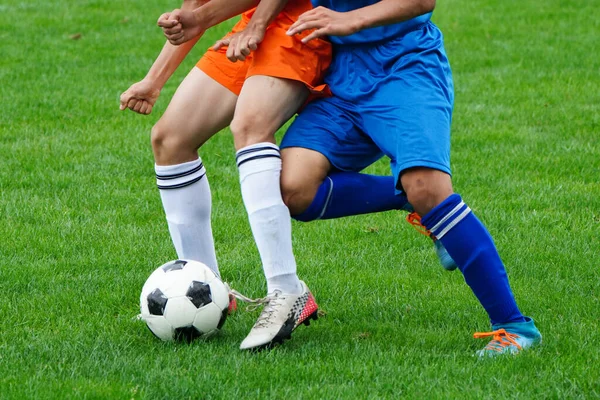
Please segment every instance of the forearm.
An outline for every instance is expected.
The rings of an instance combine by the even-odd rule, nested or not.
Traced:
[[[153,81],[155,87],[161,89],[176,70],[200,38],[199,36],[181,45],[176,46],[171,44],[167,41],[144,79]],[[210,0],[183,0],[181,9],[191,11],[207,3]]]
[[[200,7],[194,9],[194,15],[199,24],[207,28],[212,27],[218,24],[242,13],[258,5],[260,0],[237,0],[233,1],[229,0],[210,0]],[[268,2],[273,2],[273,0],[269,0]],[[280,2],[283,0],[275,0]]]
[[[153,81],[155,86],[160,89],[161,89],[179,66],[196,43],[200,37],[199,35],[198,37],[178,46],[172,45],[167,41],[163,48],[144,79]]]
[[[288,0],[261,0],[258,6],[251,19],[251,23],[258,27],[260,27],[265,30],[267,27],[277,16],[284,8],[288,2]]]
[[[427,13],[433,11],[436,1],[434,0],[381,0],[375,4],[348,12],[354,16],[359,23],[358,30],[361,30],[377,26],[387,25],[408,20]]]

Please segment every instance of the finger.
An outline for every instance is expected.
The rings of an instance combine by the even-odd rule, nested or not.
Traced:
[[[140,113],[140,110],[144,102],[145,101],[138,101],[135,105],[132,110],[135,112]]]
[[[253,51],[257,49],[258,45],[258,38],[254,37],[253,37],[248,41],[248,45],[249,49]]]
[[[317,20],[320,18],[313,12],[309,11],[301,15],[288,29],[287,34],[291,36],[291,35],[302,32],[303,29],[300,29],[301,26],[308,22]],[[306,29],[305,27],[304,30]]]
[[[226,52],[226,56],[230,61],[235,62],[237,61],[237,57],[236,59],[235,53],[237,42],[235,41],[230,40],[229,45]]]
[[[137,103],[137,99],[133,98],[132,98],[128,101],[127,105],[127,109],[128,107],[132,111]]]
[[[327,35],[327,29],[325,28],[315,30],[301,40],[303,42],[301,43],[306,43],[310,41],[311,40],[319,38]]]
[[[166,35],[170,35],[177,34],[183,32],[183,28],[181,24],[178,24],[174,26],[169,28],[162,28],[162,29],[165,34]]]
[[[145,115],[149,114],[149,110],[148,112],[149,107],[149,103],[145,101],[144,101],[141,106],[139,111],[140,113]]]
[[[178,22],[176,23],[180,22],[181,16],[181,10],[179,9],[174,9],[170,14],[170,19],[173,21]]]
[[[186,42],[187,41],[185,37],[186,36],[182,36],[182,37],[171,41],[169,42],[173,45],[178,46]]]
[[[245,45],[246,41],[246,38],[239,38],[241,39],[237,41],[235,48],[234,55],[237,60],[243,61],[245,60],[246,52],[247,50],[249,54],[249,52]]]
[[[171,28],[177,25],[178,22],[169,20],[170,21],[159,21],[157,24],[160,28],[165,29]]]
[[[252,36],[248,36],[241,39],[241,47],[240,45],[238,49],[240,54],[239,53],[238,59],[240,59],[240,61],[242,56],[244,60],[249,56],[252,51],[249,43],[252,38]]]
[[[289,36],[294,36],[294,35],[302,33],[303,31],[307,29],[307,28],[304,27],[305,23],[306,22],[301,22],[301,24],[298,20],[297,23],[291,26],[286,33]]]
[[[177,40],[184,36],[184,32],[182,31],[180,32],[179,32],[171,34],[165,34],[166,37],[170,40]]]
[[[160,15],[157,21],[157,25],[161,27],[169,20],[170,14],[171,13],[162,13],[164,14]]]
[[[325,27],[327,23],[326,21],[320,20],[315,20],[313,21],[308,21],[304,22],[296,27],[296,28],[292,30],[288,30],[290,36],[291,35],[301,33],[308,30],[315,29],[320,29]]]
[[[120,110],[124,110],[127,108],[127,104],[130,96],[127,90],[126,92],[122,93],[120,97]]]
[[[213,45],[212,49],[215,51],[220,49],[220,48],[229,46],[230,41],[227,39],[223,39],[218,41]]]
[[[176,45],[177,45],[181,44],[184,37],[183,31],[182,33],[173,35],[167,35],[167,38],[171,44]]]
[[[240,56],[246,57],[251,53],[249,46],[245,46],[239,49],[238,59],[240,59]]]

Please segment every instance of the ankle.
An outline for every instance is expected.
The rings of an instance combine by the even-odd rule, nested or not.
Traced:
[[[272,293],[277,290],[284,294],[297,295],[302,293],[302,286],[298,277],[295,273],[290,274],[278,275],[267,279],[267,284],[268,294]]]

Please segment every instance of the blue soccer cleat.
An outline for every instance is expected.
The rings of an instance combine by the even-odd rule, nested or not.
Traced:
[[[525,316],[526,322],[515,323],[497,324],[493,325],[493,332],[475,333],[473,338],[478,338],[493,337],[484,349],[477,351],[476,355],[480,357],[493,357],[506,354],[518,354],[523,350],[541,343],[542,339],[542,335],[536,327],[533,320]]]
[[[429,237],[433,240],[436,254],[443,268],[448,271],[452,271],[458,268],[454,261],[441,242],[428,230],[423,226],[421,222],[421,217],[415,212],[411,212],[406,218],[408,222],[412,225],[421,233]]]
[[[458,268],[456,264],[441,242],[437,239],[433,239],[436,252],[436,254],[443,268],[448,271],[452,271]]]

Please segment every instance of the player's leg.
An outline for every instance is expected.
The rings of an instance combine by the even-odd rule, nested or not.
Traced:
[[[308,96],[308,91],[302,82],[259,75],[248,77],[244,84],[238,100],[233,120],[230,127],[233,134],[236,151],[236,159],[239,170],[242,195],[267,279],[268,293],[278,289],[285,293],[297,294],[302,289],[296,273],[296,266],[291,243],[291,224],[289,211],[283,202],[280,189],[281,159],[279,148],[275,143],[275,133],[288,119],[292,117]]]
[[[398,78],[380,86],[376,95],[370,97],[371,102],[363,113],[366,128],[380,148],[391,157],[394,175],[401,177],[398,187],[406,191],[409,200],[418,214],[422,216],[422,223],[444,246],[463,274],[467,283],[488,313],[494,329],[507,328],[515,344],[507,340],[493,340],[492,347],[498,346],[503,351],[513,352],[539,341],[540,336],[532,321],[524,317],[519,310],[510,287],[505,269],[489,233],[458,195],[453,193],[449,166],[450,143],[450,126],[453,96],[451,75],[443,47],[440,33],[432,23],[415,34],[415,42],[428,38],[432,40],[419,46],[430,50],[421,54],[414,52],[407,55],[404,62],[394,73]],[[396,135],[387,135],[390,129],[396,129]],[[382,106],[393,104],[388,113]],[[417,57],[420,62],[411,62],[410,57]]]
[[[316,318],[317,306],[306,285],[298,279],[296,264],[292,249],[290,212],[283,202],[280,189],[281,159],[279,148],[275,143],[275,132],[291,117],[307,98],[308,90],[302,82],[255,74],[247,79],[239,96],[233,120],[230,126],[234,139],[242,195],[255,241],[260,255],[267,284],[267,295],[264,309],[253,328],[241,344],[241,349],[256,349],[268,347],[290,337],[291,332],[302,322],[308,323],[308,317]]]
[[[193,68],[178,88],[164,114],[152,129],[152,145],[156,163],[155,167],[158,185],[170,232],[178,257],[202,261],[218,274],[218,269],[211,226],[211,194],[205,167],[198,155],[198,148],[218,131],[229,125],[233,115],[237,96],[198,68]]]
[[[237,151],[236,157],[239,169],[242,194],[267,279],[268,293],[263,311],[257,322],[240,347],[244,349],[267,347],[288,337],[297,325],[317,315],[317,306],[306,285],[298,279],[291,243],[291,224],[289,211],[282,200],[280,185],[281,163],[279,148],[275,144],[274,134],[299,108],[308,99],[309,87],[313,93],[323,89],[321,79],[331,57],[331,45],[323,40],[316,40],[304,45],[299,36],[288,36],[286,32],[292,21],[313,7],[309,0],[302,0],[288,3],[276,19],[269,27],[261,44],[246,60],[251,59],[246,80],[240,94],[231,126]]]
[[[540,341],[542,337],[531,319],[522,315],[517,305],[511,289],[504,265],[489,232],[459,195],[453,193],[449,175],[436,170],[416,168],[405,172],[402,176],[402,184],[415,208],[423,217],[422,224],[429,229],[445,247],[458,266],[468,284],[490,317],[494,333],[492,341],[485,349],[479,352],[480,355],[494,355],[506,352],[515,353]],[[477,334],[476,337],[483,337],[488,335]]]
[[[283,149],[282,154],[283,162],[282,185],[282,194],[293,218],[299,221],[308,222],[320,219],[329,219],[394,210],[412,211],[412,207],[409,203],[404,193],[398,193],[394,188],[394,178],[390,176],[380,176],[348,171],[333,170],[327,158],[322,154],[313,150],[299,147]]]
[[[290,209],[293,218],[305,222],[320,219],[328,219],[361,214],[408,208],[406,197],[401,194],[396,196],[393,177],[362,174],[357,172],[381,157],[382,153],[370,139],[357,130],[356,125],[358,118],[354,113],[351,106],[332,98],[316,100],[309,104],[299,115],[288,130],[282,142],[283,158],[282,188],[284,200]]]
[[[305,107],[289,128],[282,141],[283,157],[282,190],[284,201],[289,208],[293,218],[304,222],[377,212],[396,210],[413,211],[405,194],[395,188],[395,178],[391,176],[376,176],[357,172],[379,159],[383,154],[373,141],[358,128],[362,118],[356,113],[355,106],[337,98],[327,98],[313,101]],[[449,271],[457,268],[451,258],[439,242],[435,242],[437,255],[443,267]]]

